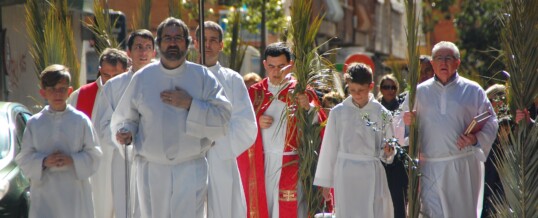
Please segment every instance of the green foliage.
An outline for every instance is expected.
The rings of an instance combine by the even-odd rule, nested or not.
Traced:
[[[442,20],[450,20],[454,22],[459,38],[456,43],[460,49],[461,59],[460,69],[459,73],[482,84],[483,87],[487,87],[493,84],[499,82],[496,73],[507,68],[500,59],[500,43],[499,38],[501,29],[499,21],[496,16],[501,7],[503,1],[499,0],[487,0],[465,1],[458,2],[461,12],[453,14],[449,7],[453,7],[456,2],[455,0],[425,0],[423,10],[423,31],[426,33],[433,32],[435,25]],[[435,9],[437,13],[432,13]]]
[[[460,68],[461,72],[470,74],[474,72],[476,76],[480,75],[481,78],[485,78],[482,83],[483,87],[487,87],[499,81],[490,79],[495,76],[494,74],[506,68],[503,62],[499,59],[500,53],[500,34],[501,28],[500,23],[496,16],[502,5],[502,1],[496,0],[480,0],[478,1],[463,1],[461,5],[461,12],[456,17],[456,25],[459,35],[458,47],[460,48],[461,58],[462,64]],[[480,82],[481,80],[475,80]]]
[[[418,38],[419,25],[418,22],[418,16],[415,3],[411,0],[406,0],[406,18],[407,28],[406,32],[408,47],[407,45],[408,57],[408,65],[409,73],[408,71],[409,92],[408,96],[409,100],[409,108],[414,108],[416,93],[416,89],[420,72]],[[420,216],[420,173],[418,168],[412,164],[408,164],[408,172],[409,184],[407,192],[408,196],[408,216],[414,218]],[[409,150],[408,154],[412,160],[418,160],[420,156],[420,144],[418,141],[418,124],[416,121],[410,125],[409,140]]]
[[[169,0],[169,16],[172,17],[180,18],[181,20],[182,11],[185,10],[183,5],[181,1],[183,0]]]
[[[499,12],[499,16],[502,26],[501,45],[504,55],[505,64],[510,72],[509,84],[510,102],[511,111],[514,112],[518,109],[522,110],[533,104],[533,100],[538,94],[538,61],[538,25],[538,12],[538,1],[512,0],[506,0]],[[495,217],[538,217],[538,170],[538,124],[529,125],[528,121],[524,119],[508,133],[509,139],[501,140],[501,151],[496,164],[503,187],[504,195],[498,195],[492,199],[496,212]]]
[[[103,5],[100,0],[95,0],[93,7],[95,19],[88,21],[84,23],[87,28],[94,34],[95,38],[95,48],[98,54],[101,54],[104,49],[109,48],[119,48],[119,44],[115,38],[112,33],[112,28],[116,22],[115,20],[113,24],[110,20],[108,5]]]
[[[293,75],[297,82],[293,94],[295,96],[306,92],[307,87],[314,87],[314,85],[327,84],[326,80],[333,80],[333,65],[326,59],[317,53],[319,46],[317,48],[315,43],[316,37],[323,18],[318,15],[312,16],[312,0],[306,0],[302,1],[293,1],[291,7],[291,23],[289,28],[292,42],[292,50],[295,56]],[[321,195],[321,189],[313,186],[313,182],[318,159],[318,153],[321,143],[320,133],[322,129],[322,125],[313,125],[320,107],[319,106],[309,113],[301,109],[296,109],[293,113],[297,120],[296,126],[297,132],[299,163],[299,179],[301,183],[306,201],[308,217],[313,217],[316,213],[321,211],[323,203],[323,199]]]
[[[134,21],[135,19],[134,25],[134,29],[150,29],[151,19],[151,8],[152,0],[138,0],[138,5],[137,12],[136,10]],[[172,10],[172,7],[169,7],[170,10]],[[172,1],[171,0],[168,2],[170,3]]]
[[[225,47],[225,53],[229,54],[229,68],[233,69],[234,71],[239,72],[243,62],[245,52],[248,45],[241,40],[240,33],[242,16],[241,15],[241,11],[235,10],[229,13],[227,25],[227,30],[225,34],[224,43],[230,45]]]
[[[242,26],[247,30],[252,33],[259,33],[258,26],[261,22],[262,16],[262,5],[265,1],[265,11],[267,19],[266,20],[266,24],[268,31],[275,33],[282,33],[287,24],[287,21],[285,17],[282,0],[243,0],[241,6],[246,4],[247,8],[244,21],[242,21]]]
[[[29,0],[26,5],[26,18],[27,30],[30,40],[30,53],[33,58],[36,69],[36,74],[39,78],[39,72],[51,64],[61,64],[67,66],[70,70],[74,87],[78,88],[79,68],[80,68],[74,42],[73,32],[70,20],[71,16],[68,15],[67,0],[52,0],[45,3],[35,0]]]
[[[40,77],[39,76],[39,72],[46,68],[45,58],[43,54],[43,42],[45,42],[44,37],[45,22],[44,22],[46,15],[43,5],[37,0],[28,0],[25,6],[26,14],[26,29],[29,36],[29,40],[30,44],[29,49],[31,55],[34,61],[36,70],[36,76]]]
[[[230,64],[230,68],[238,71],[242,63],[247,43],[241,40],[241,29],[255,34],[260,33],[259,29],[259,25],[265,25],[267,26],[268,31],[275,33],[282,33],[287,24],[287,21],[284,15],[283,5],[281,0],[237,0],[231,2],[230,10],[232,11],[224,21],[228,26],[223,40],[224,42],[224,54],[229,55]],[[266,13],[266,23],[262,24],[262,11]],[[265,9],[262,10],[262,3],[265,2]],[[243,7],[244,4],[247,7]]]

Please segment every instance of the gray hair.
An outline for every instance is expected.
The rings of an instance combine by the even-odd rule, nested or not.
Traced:
[[[442,41],[438,43],[434,45],[434,46],[432,49],[432,57],[435,57],[437,52],[441,49],[448,49],[452,51],[453,55],[456,59],[460,59],[460,53],[458,48],[454,43],[447,41]]]

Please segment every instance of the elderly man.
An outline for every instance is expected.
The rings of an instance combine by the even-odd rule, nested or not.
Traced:
[[[132,142],[137,155],[134,163],[137,167],[136,180],[141,216],[154,218],[169,217],[196,217],[200,218],[204,216],[204,204],[207,193],[208,165],[205,156],[215,139],[225,135],[231,115],[231,105],[224,95],[224,90],[214,75],[203,66],[186,61],[186,54],[190,40],[188,27],[182,20],[170,17],[166,19],[158,26],[156,40],[161,57],[160,61],[149,64],[134,75],[130,82],[112,116],[111,129],[118,144],[127,146]]]
[[[417,88],[415,110],[404,114],[404,122],[408,126],[416,117],[420,134],[418,139],[421,144],[421,188],[422,210],[429,217],[480,217],[482,209],[482,193],[483,189],[484,165],[492,144],[496,137],[498,125],[493,108],[484,91],[477,83],[460,76],[457,71],[460,64],[460,56],[459,49],[451,42],[441,41],[432,48],[434,77],[420,84]],[[479,131],[464,135],[465,130],[474,117],[487,111],[492,114],[483,127]]]

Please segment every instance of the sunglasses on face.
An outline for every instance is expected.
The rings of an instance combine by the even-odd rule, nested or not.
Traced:
[[[397,87],[396,86],[384,85],[383,85],[382,84],[381,89],[386,90],[397,90]]]

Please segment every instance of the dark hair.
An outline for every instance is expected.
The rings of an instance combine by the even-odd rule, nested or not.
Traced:
[[[219,42],[222,42],[223,38],[223,30],[219,24],[215,22],[211,21],[205,21],[204,24],[204,29],[212,30],[218,32],[219,36]],[[196,36],[199,41],[202,41],[200,34],[201,34],[200,27],[199,25],[196,30]]]
[[[119,63],[123,66],[121,67],[126,70],[130,62],[130,59],[124,51],[118,49],[112,48],[106,48],[101,54],[99,60],[99,66],[102,66],[102,63],[105,62],[115,66]]]
[[[190,43],[189,30],[187,25],[180,19],[172,17],[167,18],[161,22],[157,28],[157,32],[156,41],[159,46],[162,40],[162,34],[163,30],[165,27],[174,26],[178,26],[183,32],[183,36],[185,40],[187,47]]]
[[[40,80],[41,88],[44,89],[47,87],[54,87],[61,81],[66,80],[68,84],[70,83],[71,79],[70,73],[68,72],[68,68],[62,65],[58,64],[54,64],[45,68],[40,74]]]
[[[354,63],[349,66],[345,75],[345,78],[346,82],[356,83],[362,85],[368,85],[372,83],[373,79],[373,74],[371,68],[367,65],[363,63]]]
[[[285,55],[288,62],[292,59],[292,53],[290,49],[285,43],[281,42],[275,42],[277,43],[273,43],[267,46],[264,52],[264,59],[267,59],[268,56],[275,57],[282,56],[280,55]]]
[[[129,36],[129,38],[127,42],[128,48],[130,50],[132,50],[132,47],[134,43],[134,41],[136,37],[140,37],[146,39],[151,40],[153,48],[154,46],[155,48],[155,43],[153,35],[149,30],[145,29],[140,29],[133,31]]]

